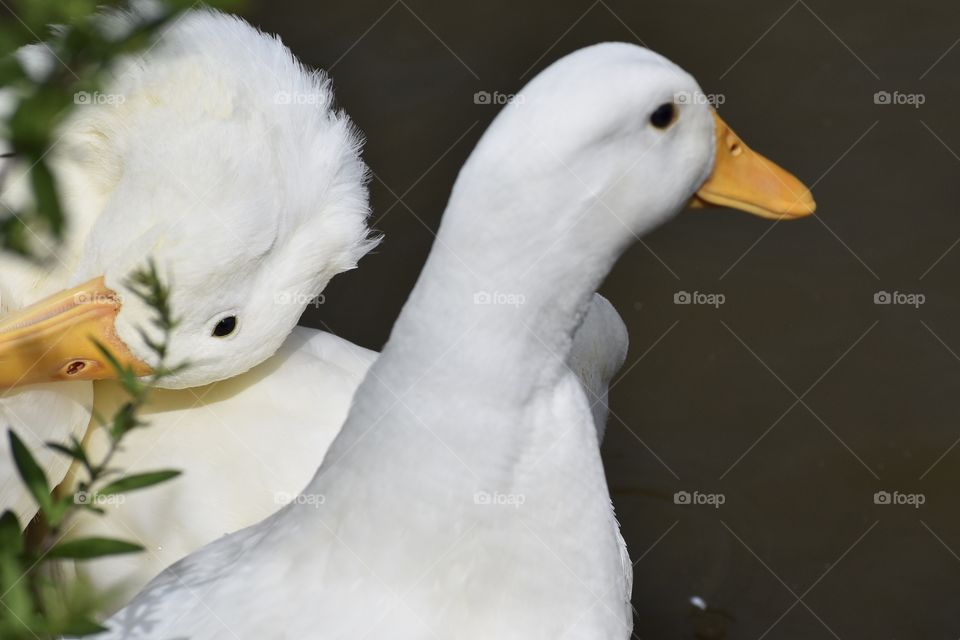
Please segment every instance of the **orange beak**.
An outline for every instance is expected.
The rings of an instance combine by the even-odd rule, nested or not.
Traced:
[[[716,206],[738,209],[767,219],[795,219],[813,214],[816,209],[816,204],[808,188],[794,176],[768,159],[749,148],[712,109],[716,133],[716,154],[713,172],[691,201],[690,206],[697,208]]]
[[[151,367],[134,356],[126,345],[117,337],[114,324],[122,303],[118,294],[105,286],[103,278],[99,277],[75,288],[60,292],[30,306],[0,318],[0,390],[36,383],[64,380],[93,380],[115,378],[117,373],[97,346],[97,341],[110,352],[121,365],[132,368],[138,376],[149,375]]]

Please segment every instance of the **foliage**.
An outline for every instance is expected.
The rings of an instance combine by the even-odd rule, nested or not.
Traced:
[[[97,94],[108,70],[118,57],[144,49],[183,12],[197,6],[196,0],[136,0],[138,20],[122,34],[105,28],[101,11],[131,8],[130,2],[115,0],[10,0],[0,4],[0,145],[0,194],[9,187],[7,180],[12,161],[28,169],[30,204],[14,211],[0,204],[0,248],[34,260],[51,255],[69,230],[49,155],[56,143],[57,129],[72,108]],[[7,640],[38,640],[68,635],[81,636],[97,632],[97,598],[75,580],[64,578],[59,563],[141,551],[141,546],[128,541],[99,538],[63,540],[71,519],[83,510],[103,514],[100,504],[112,495],[146,488],[174,478],[179,472],[167,470],[128,474],[110,465],[128,433],[146,425],[138,418],[153,385],[184,365],[167,367],[166,358],[170,335],[176,323],[169,305],[169,293],[152,264],[133,275],[128,286],[156,312],[153,322],[161,338],[141,333],[159,362],[153,374],[144,381],[99,346],[116,371],[129,399],[111,419],[96,418],[108,441],[107,451],[96,460],[79,440],[46,443],[53,450],[72,459],[80,473],[74,489],[57,492],[20,438],[8,432],[15,464],[39,511],[26,531],[11,510],[0,515],[0,638]],[[46,73],[29,72],[13,53],[22,46],[41,42],[56,61]],[[229,10],[238,4],[237,0],[207,0],[207,5]]]
[[[167,470],[128,474],[110,466],[111,462],[129,432],[147,425],[137,416],[149,398],[151,387],[184,366],[168,367],[165,362],[170,336],[176,325],[169,304],[169,291],[159,278],[152,262],[148,267],[135,273],[127,285],[155,311],[153,323],[162,336],[148,343],[158,362],[154,372],[145,380],[139,379],[131,368],[120,364],[102,345],[98,346],[114,367],[129,398],[110,420],[97,417],[98,426],[106,433],[108,445],[105,453],[96,460],[80,440],[46,443],[50,448],[72,459],[79,469],[79,480],[72,489],[56,492],[25,445],[11,429],[8,433],[15,464],[23,481],[38,505],[38,516],[24,532],[13,511],[5,511],[0,519],[0,637],[9,640],[52,638],[65,634],[84,635],[100,630],[94,619],[98,602],[84,588],[57,574],[57,561],[66,559],[79,561],[111,555],[140,552],[143,547],[128,541],[95,537],[64,540],[71,519],[84,510],[103,515],[102,505],[112,496],[153,486],[176,477],[180,472]]]
[[[64,236],[67,224],[48,153],[55,144],[57,127],[71,108],[96,96],[105,72],[119,56],[135,52],[149,46],[157,32],[183,12],[198,5],[196,0],[142,0],[132,3],[140,8],[133,28],[121,32],[106,27],[99,8],[130,8],[130,3],[111,0],[22,0],[0,6],[11,14],[0,19],[0,85],[5,95],[0,97],[0,105],[10,99],[13,107],[7,114],[5,106],[0,106],[0,139],[7,143],[0,152],[0,192],[4,189],[11,157],[30,168],[29,175],[32,203],[15,212],[0,206],[0,247],[29,257],[51,253]],[[30,74],[13,53],[19,48],[41,40],[55,60],[49,72],[39,77]],[[208,0],[207,5],[228,10],[238,4],[237,0]],[[49,25],[61,25],[51,31]]]

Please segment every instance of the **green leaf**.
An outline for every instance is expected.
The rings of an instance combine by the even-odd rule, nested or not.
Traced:
[[[130,368],[124,366],[107,347],[98,340],[94,339],[93,342],[100,353],[104,356],[108,363],[117,375],[118,380],[120,381],[126,391],[131,395],[135,395],[140,391],[139,383]]]
[[[24,543],[20,525],[16,515],[10,510],[5,510],[0,518],[0,553],[15,555],[20,554],[23,550]]]
[[[132,402],[127,402],[115,413],[110,430],[110,433],[114,441],[119,441],[126,433],[135,428],[145,424],[137,418],[138,406]]]
[[[142,341],[147,345],[149,349],[161,359],[165,358],[167,345],[160,341],[153,339],[146,331],[139,327],[137,330]]]
[[[50,489],[45,475],[43,471],[27,448],[13,430],[8,430],[12,453],[20,476],[40,508],[45,511],[49,509],[51,502]]]
[[[81,461],[84,459],[76,451],[66,446],[50,441],[49,441],[44,444],[49,448],[75,460]]]
[[[78,560],[90,559],[104,556],[134,553],[142,551],[143,547],[135,543],[114,539],[94,537],[70,540],[54,546],[49,552],[47,557],[54,558],[66,558]]]
[[[81,637],[98,634],[108,630],[108,628],[104,627],[88,617],[76,617],[58,626],[57,631],[58,635],[65,635]]]
[[[51,503],[44,514],[48,521],[49,527],[58,527],[64,518],[75,506],[73,494],[56,499],[51,498]]]
[[[30,248],[26,224],[24,223],[23,216],[11,215],[0,221],[0,240],[2,238],[3,248],[10,252],[23,257],[30,257]]]
[[[105,509],[99,507],[94,505],[86,504],[81,504],[76,506],[80,507],[79,508],[95,513],[99,515],[103,515],[106,513]]]
[[[38,209],[49,224],[52,232],[57,239],[62,238],[64,225],[64,216],[56,184],[56,180],[52,172],[43,159],[33,165],[30,171],[30,177]]]
[[[75,444],[71,447],[51,441],[46,443],[47,447],[64,455],[80,462],[86,466],[89,464],[85,453],[81,447],[79,447]]]
[[[182,472],[175,470],[160,470],[162,471],[148,472],[129,475],[110,483],[102,489],[97,492],[102,495],[114,494],[132,491],[152,486],[164,482],[180,475]]]
[[[0,555],[0,583],[5,590],[0,600],[12,615],[15,628],[29,630],[34,617],[33,612],[33,603],[29,587],[28,580],[23,579],[25,569],[16,557]]]

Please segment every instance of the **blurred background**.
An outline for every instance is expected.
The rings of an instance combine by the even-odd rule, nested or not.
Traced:
[[[354,272],[338,276],[302,321],[373,349],[380,349],[426,258],[457,171],[506,97],[558,57],[586,45],[611,39],[646,44],[692,72],[743,140],[811,184],[820,207],[816,218],[776,224],[729,211],[687,212],[637,245],[622,259],[602,289],[627,322],[633,346],[612,392],[612,413],[603,452],[613,497],[635,568],[636,638],[957,638],[960,634],[960,519],[956,489],[960,475],[960,294],[956,293],[960,232],[960,127],[955,118],[955,79],[960,71],[960,4],[928,0],[916,2],[780,0],[652,2],[645,0],[539,0],[463,3],[435,0],[367,0],[363,2],[260,1],[250,2],[245,16],[266,31],[277,33],[303,62],[331,71],[340,104],[366,134],[375,225],[387,241]],[[684,294],[711,294],[723,304],[675,304]]]

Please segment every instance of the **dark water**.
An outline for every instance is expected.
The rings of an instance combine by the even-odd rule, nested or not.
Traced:
[[[632,346],[626,373],[613,389],[613,416],[604,449],[610,484],[635,566],[638,638],[957,638],[960,634],[960,527],[956,489],[960,475],[960,338],[959,245],[960,131],[955,112],[960,45],[934,64],[960,37],[960,7],[957,3],[785,0],[652,2],[623,0],[442,2],[412,1],[318,2],[255,3],[248,13],[255,23],[280,35],[305,62],[332,70],[340,101],[369,138],[365,157],[378,176],[372,185],[376,224],[388,240],[358,271],[337,278],[326,292],[326,303],[303,320],[375,349],[381,346],[429,250],[455,174],[497,108],[473,103],[475,91],[513,93],[532,74],[567,51],[603,40],[641,41],[692,71],[707,92],[724,94],[721,112],[746,141],[816,186],[819,218],[777,225],[733,212],[686,213],[626,254],[603,288],[629,325]],[[719,309],[672,304],[676,291],[722,293],[727,300]],[[920,307],[873,304],[877,291],[925,295]],[[724,495],[722,506],[674,504],[677,491]],[[874,104],[877,91],[923,94],[924,104]],[[874,504],[877,491],[922,496],[922,506]],[[699,595],[711,609],[698,613],[689,602]]]

